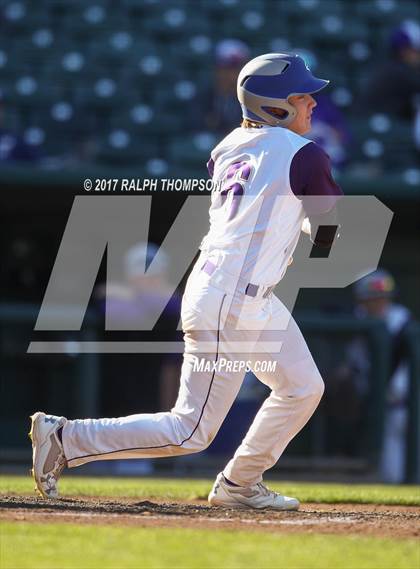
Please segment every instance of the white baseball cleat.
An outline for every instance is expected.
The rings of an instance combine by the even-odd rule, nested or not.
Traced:
[[[219,473],[208,497],[209,504],[216,506],[224,506],[232,508],[253,508],[260,509],[267,508],[286,511],[298,510],[300,504],[297,499],[281,495],[268,489],[264,484],[258,483],[248,487],[234,486],[227,483],[223,473]]]
[[[42,412],[36,412],[31,418],[32,423],[29,435],[32,441],[33,453],[33,462],[32,475],[36,484],[36,490],[45,498],[54,499],[59,497],[57,484],[59,476],[67,464],[62,444],[57,434],[58,429],[64,426],[67,420],[65,417],[47,415]]]

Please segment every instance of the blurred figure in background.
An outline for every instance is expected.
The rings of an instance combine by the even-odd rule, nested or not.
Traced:
[[[204,103],[202,114],[197,114],[197,116],[205,116],[205,127],[219,134],[223,134],[228,132],[234,128],[239,126],[242,120],[241,109],[237,102],[236,85],[239,72],[250,56],[250,51],[247,45],[242,41],[235,39],[224,39],[217,44],[215,50],[215,71],[214,84],[207,96],[202,103]]]
[[[319,144],[330,157],[333,168],[339,170],[346,166],[348,159],[348,147],[352,142],[350,133],[347,122],[344,116],[328,95],[316,94],[314,98],[317,102],[317,106],[313,113],[312,128],[309,138]]]
[[[420,95],[420,24],[413,20],[407,20],[392,30],[389,39],[389,56],[383,64],[373,71],[365,87],[362,98],[364,103],[371,111],[388,113],[403,120],[414,121],[417,110],[417,102]]]
[[[383,321],[391,337],[390,373],[387,386],[384,430],[380,468],[381,477],[384,482],[401,483],[405,481],[406,465],[406,445],[408,418],[409,369],[405,353],[404,332],[411,318],[409,309],[393,301],[396,289],[393,277],[386,270],[377,270],[357,282],[354,289],[355,299],[354,315],[360,319],[371,318]],[[363,423],[363,417],[368,411],[368,399],[370,391],[371,365],[370,353],[367,340],[361,337],[352,341],[347,350],[345,363],[336,370],[330,379],[332,393],[341,400],[343,420],[348,422],[350,438],[356,448],[360,443],[360,428]],[[334,396],[330,396],[330,406],[335,405]]]
[[[317,104],[312,116],[312,129],[306,136],[321,146],[331,159],[331,163],[334,169],[339,170],[347,165],[349,153],[349,146],[352,142],[349,126],[346,119],[340,110],[331,99],[329,95],[321,92],[314,95]],[[317,59],[311,51],[305,49],[297,48],[294,51],[300,55],[304,60],[307,66],[315,70],[317,66]]]

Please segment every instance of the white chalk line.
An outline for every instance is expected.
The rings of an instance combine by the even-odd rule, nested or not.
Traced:
[[[201,516],[193,517],[194,520],[215,523],[235,523],[250,524],[273,525],[293,525],[297,526],[331,524],[331,523],[344,524],[355,523],[354,519],[350,517],[332,516],[314,519],[308,518],[299,519],[265,520],[242,518],[224,518]],[[150,520],[179,520],[185,521],[185,516],[181,515],[167,515],[163,514],[159,515],[146,513],[142,514],[94,512],[65,512],[49,511],[43,512],[30,510],[23,512],[14,512],[20,514],[19,517],[24,518],[34,514],[41,517],[51,516],[65,518],[99,518],[103,517],[116,519],[124,517],[133,520],[145,521]]]

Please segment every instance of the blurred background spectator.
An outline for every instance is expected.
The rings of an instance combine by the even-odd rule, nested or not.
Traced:
[[[419,162],[419,145],[417,140],[416,129],[419,112],[420,82],[420,23],[413,19],[407,19],[387,32],[387,36],[383,46],[385,54],[371,70],[362,83],[359,99],[360,112],[367,118],[372,136],[365,144],[365,151],[382,172],[386,167],[386,160],[396,168],[412,163],[415,169],[408,168],[405,172],[406,177],[414,174],[414,183],[419,184],[418,168]]]
[[[306,136],[320,145],[327,153],[330,157],[332,165],[335,171],[343,169],[347,164],[352,151],[351,146],[353,142],[350,129],[346,118],[329,94],[317,93],[313,95],[317,103],[313,113],[312,124],[311,130]],[[306,49],[297,48],[292,50],[302,56],[309,68],[316,73],[318,65],[318,61],[314,53]],[[335,79],[329,79],[333,83]]]
[[[374,70],[365,87],[364,92],[365,101],[369,109],[373,112],[385,112],[404,120],[413,121],[416,113],[416,100],[420,93],[420,24],[413,20],[405,20],[402,24],[393,29],[388,40],[388,56],[386,61],[381,64]]]
[[[240,70],[243,66],[250,58],[250,50],[243,41],[235,39],[226,39],[217,43],[215,49],[215,63],[213,83],[206,94],[200,102],[201,109],[198,116],[204,114],[206,127],[220,136],[226,134],[240,125],[242,118],[241,109],[238,103],[236,91],[237,78]]]
[[[348,161],[351,150],[352,139],[347,121],[328,95],[322,95],[320,94],[315,96],[317,103],[316,109],[314,111],[311,131],[307,137],[318,143],[327,153],[330,157],[332,165],[336,171],[345,167]]]
[[[371,319],[383,322],[390,335],[390,363],[389,376],[386,382],[386,398],[385,421],[381,453],[380,472],[383,482],[401,483],[405,481],[407,457],[407,432],[408,416],[409,372],[404,339],[404,335],[411,318],[410,311],[402,305],[395,302],[396,286],[393,277],[386,270],[378,270],[358,281],[354,287],[354,316],[358,319]],[[347,347],[343,363],[329,375],[326,393],[327,414],[330,418],[329,431],[331,436],[333,451],[350,455],[359,455],[363,444],[363,430],[366,425],[366,418],[371,411],[372,401],[372,363],[369,346],[366,337],[357,337]]]

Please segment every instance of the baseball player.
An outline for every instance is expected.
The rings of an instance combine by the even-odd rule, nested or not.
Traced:
[[[62,470],[97,460],[164,457],[200,452],[211,443],[237,395],[245,373],[243,360],[271,390],[237,451],[217,478],[209,495],[209,504],[221,506],[297,510],[299,500],[270,491],[262,482],[263,473],[276,463],[290,440],[301,430],[313,413],[323,394],[324,384],[299,328],[286,308],[272,292],[290,264],[305,218],[309,218],[308,228],[317,226],[324,216],[330,216],[341,191],[332,178],[328,156],[314,143],[302,136],[310,130],[312,112],[317,103],[312,96],[330,82],[316,78],[297,54],[266,54],[249,61],[238,76],[237,92],[243,115],[241,127],[235,129],[212,150],[208,168],[216,184],[211,198],[209,231],[200,245],[201,254],[189,277],[182,303],[181,314],[185,345],[178,398],[172,411],[152,414],[135,414],[127,417],[77,420],[37,412],[32,417],[33,473],[38,491],[46,498],[57,498],[57,482]],[[326,226],[311,239],[321,245],[331,245],[334,232]],[[260,361],[268,361],[276,365],[265,368]]]

